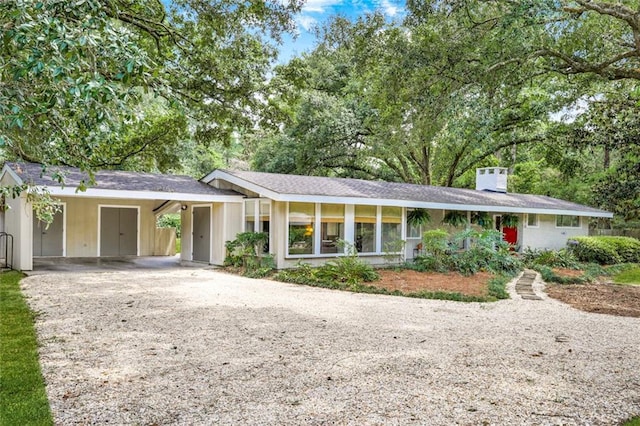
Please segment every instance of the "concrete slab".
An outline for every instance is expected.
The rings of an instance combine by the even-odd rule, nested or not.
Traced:
[[[33,258],[33,271],[24,271],[28,275],[34,275],[59,272],[89,272],[137,270],[156,270],[180,268],[190,268],[211,269],[215,266],[203,263],[189,262],[181,261],[179,254],[175,256],[157,256],[141,257],[129,256],[125,257],[85,258],[47,257]]]

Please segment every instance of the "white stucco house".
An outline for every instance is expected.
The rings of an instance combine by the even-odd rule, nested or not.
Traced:
[[[588,234],[589,218],[612,218],[611,212],[545,196],[507,193],[507,171],[503,168],[477,169],[476,190],[350,179],[287,175],[244,171],[216,170],[198,181],[190,177],[120,171],[100,171],[95,174],[96,184],[85,191],[76,191],[77,187],[86,176],[76,168],[50,167],[44,175],[40,165],[29,163],[6,163],[0,173],[0,182],[4,187],[24,183],[45,188],[61,204],[61,210],[47,229],[39,223],[25,194],[4,200],[7,208],[0,220],[0,231],[13,236],[11,259],[15,269],[32,270],[34,256],[74,257],[149,256],[158,254],[156,220],[158,216],[168,212],[181,212],[182,240],[181,259],[221,265],[225,257],[224,243],[243,231],[260,231],[269,233],[268,251],[272,253],[279,269],[294,266],[301,259],[313,263],[321,263],[340,254],[335,241],[344,240],[353,243],[362,258],[374,264],[383,263],[386,243],[397,240],[405,240],[405,258],[412,258],[424,229],[407,224],[407,213],[414,208],[428,209],[431,217],[429,228],[447,227],[440,223],[447,211],[460,211],[470,217],[473,212],[485,212],[492,217],[496,228],[505,231],[500,221],[503,215],[517,215],[518,226],[504,233],[517,248],[563,248],[568,238]],[[66,176],[64,187],[50,177],[53,170]]]

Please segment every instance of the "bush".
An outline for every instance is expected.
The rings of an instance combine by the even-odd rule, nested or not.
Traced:
[[[522,259],[523,263],[530,267],[543,266],[571,269],[578,269],[580,265],[573,252],[567,249],[555,250],[544,250],[526,248],[522,254]]]
[[[264,255],[263,250],[264,246],[268,240],[268,234],[259,232],[245,232],[237,234],[236,239],[225,243],[226,253],[224,264],[225,266],[242,267],[245,269],[244,275],[254,278],[260,278],[268,275],[275,267],[275,263],[271,255]]]
[[[629,237],[607,236],[595,236],[591,237],[574,237],[567,241],[568,248],[575,256],[579,260],[583,262],[592,262],[601,264],[634,263],[640,262],[640,240]]]
[[[179,213],[172,213],[170,214],[165,214],[160,216],[157,220],[156,226],[159,228],[174,228],[176,232],[176,237],[179,238],[181,237],[181,217]]]

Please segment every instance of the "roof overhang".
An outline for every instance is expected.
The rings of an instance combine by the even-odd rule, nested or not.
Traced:
[[[254,183],[220,170],[215,170],[200,180],[208,184],[215,179],[223,180],[256,193],[261,197],[269,198],[275,201],[290,202],[302,202],[348,204],[392,206],[401,207],[485,212],[516,213],[536,214],[569,215],[588,217],[594,217],[613,218],[613,213],[602,211],[589,211],[565,209],[553,209],[537,208],[515,207],[495,205],[484,205],[462,204],[417,201],[397,199],[388,199],[357,197],[342,197],[319,195],[307,195],[278,193]]]
[[[52,187],[48,186],[44,187],[39,187],[46,189],[51,195],[56,196],[88,198],[101,198],[122,199],[145,200],[168,200],[186,202],[242,202],[244,197],[240,194],[236,195],[198,194],[173,192],[153,191],[133,191],[90,188],[84,191],[79,191],[75,188],[71,187]]]

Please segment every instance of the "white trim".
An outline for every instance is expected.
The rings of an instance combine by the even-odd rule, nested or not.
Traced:
[[[0,180],[3,178],[6,173],[10,173],[9,174],[16,183],[18,185],[22,185],[24,182],[14,170],[6,164],[3,167],[2,171],[0,174]]]
[[[286,196],[282,196],[283,194],[278,193],[256,184],[230,174],[221,170],[215,170],[200,180],[200,181],[207,184],[216,179],[222,179],[230,183],[249,190],[259,195],[259,198],[269,198],[278,201],[298,201]],[[300,202],[306,202],[305,200]]]
[[[216,170],[200,180],[208,184],[215,179],[221,179],[235,185],[257,193],[262,197],[266,197],[276,201],[291,202],[325,203],[340,204],[351,204],[401,207],[451,210],[517,213],[556,214],[612,218],[614,213],[606,212],[586,211],[558,209],[515,207],[496,205],[487,205],[461,204],[392,199],[349,197],[344,197],[320,195],[288,194],[278,193],[220,170]]]
[[[58,203],[62,205],[63,213],[63,222],[62,243],[62,257],[66,257],[67,240],[66,236],[67,232],[67,203],[65,202],[60,202]]]
[[[207,207],[209,208],[209,247],[209,259],[207,263],[212,264],[213,251],[212,247],[213,239],[213,206],[210,204],[192,204],[191,207],[191,251],[189,260],[194,261],[194,208],[198,208]],[[223,212],[223,218],[226,224],[226,208]],[[201,261],[195,261],[198,262],[203,262]]]
[[[103,204],[98,204],[98,212],[97,245],[96,252],[98,257],[102,257],[100,252],[101,248],[101,210],[103,207],[110,208],[124,208],[135,209],[137,210],[136,249],[136,256],[140,256],[141,218],[141,207],[138,205],[125,205]]]
[[[538,229],[540,226],[540,215],[536,213],[527,213],[526,215],[526,219],[524,222],[524,228],[531,229]],[[536,216],[536,224],[534,225],[529,225],[529,215],[532,215],[530,214],[535,214]]]
[[[40,186],[37,188],[46,188],[51,195],[70,197],[97,198],[123,199],[146,200],[164,200],[188,202],[241,202],[245,198],[241,195],[224,195],[202,194],[196,194],[172,192],[152,191],[140,191],[118,190],[89,188],[82,192],[73,187],[68,187]]]

